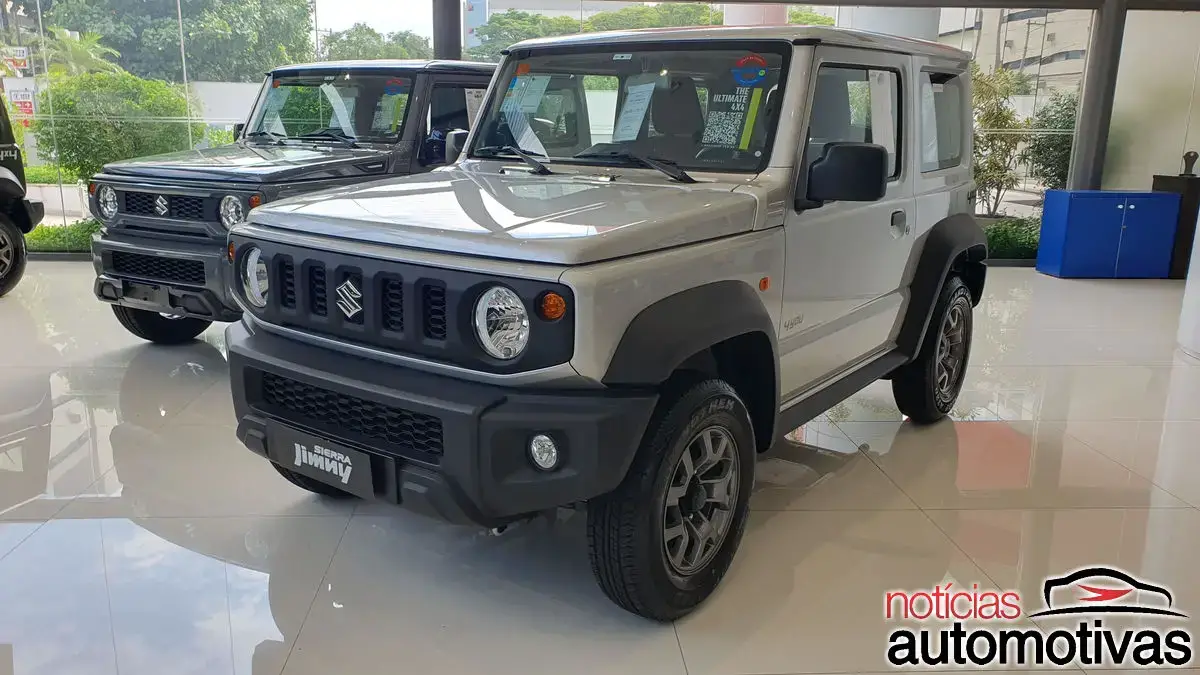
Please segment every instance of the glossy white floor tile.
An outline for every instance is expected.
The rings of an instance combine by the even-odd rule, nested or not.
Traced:
[[[976,319],[972,364],[953,419],[924,429],[913,426],[895,408],[888,382],[878,382],[801,429],[759,461],[751,522],[727,582],[701,610],[673,625],[652,625],[609,604],[591,579],[582,512],[564,511],[494,538],[378,504],[322,501],[289,485],[235,439],[222,331],[215,327],[193,344],[168,349],[145,345],[123,331],[106,307],[92,299],[90,264],[34,262],[18,291],[0,301],[0,524],[0,675],[438,673],[794,674],[891,672],[885,658],[889,633],[899,625],[882,617],[885,592],[950,584],[1019,592],[1027,613],[1039,607],[1044,579],[1088,565],[1111,565],[1172,590],[1176,607],[1200,617],[1200,443],[1200,362],[1180,355],[1172,344],[1183,286],[1175,282],[1063,282],[1020,269],[992,269]],[[1045,617],[1016,624],[1045,634],[1071,624]],[[1162,620],[1113,622],[1118,626],[1170,626]],[[1121,673],[1076,659],[1074,669]]]

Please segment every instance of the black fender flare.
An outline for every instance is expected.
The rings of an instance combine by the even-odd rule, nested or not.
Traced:
[[[977,305],[981,298],[986,274],[987,244],[986,234],[972,215],[961,213],[952,215],[936,223],[924,237],[923,245],[914,247],[913,254],[917,259],[910,287],[910,300],[897,340],[898,349],[910,359],[917,358],[941,290],[952,270],[961,272],[972,296],[972,303]]]
[[[770,340],[778,378],[777,340],[773,323],[756,291],[742,281],[725,280],[688,289],[662,299],[643,309],[627,326],[602,380],[604,384],[612,386],[658,385],[668,380],[674,371],[692,356],[728,339],[752,332],[763,332]]]

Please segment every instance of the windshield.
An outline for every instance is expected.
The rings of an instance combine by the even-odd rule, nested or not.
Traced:
[[[586,52],[546,53],[509,58],[499,76],[501,85],[488,105],[472,148],[472,157],[512,156],[514,148],[545,161],[587,164],[634,163],[645,166],[637,157],[665,162],[680,168],[707,171],[757,172],[766,166],[779,111],[778,104],[792,46],[785,43],[734,44],[715,41],[683,47],[679,45],[628,44]]]
[[[278,74],[269,77],[255,112],[255,116],[244,135],[249,141],[280,142],[300,138],[306,141],[341,143],[353,141],[392,143],[398,140],[403,128],[406,110],[413,81],[412,76],[372,72],[338,71]]]

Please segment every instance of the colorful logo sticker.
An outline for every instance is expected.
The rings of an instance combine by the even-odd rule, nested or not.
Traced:
[[[388,80],[385,84],[384,89],[384,94],[391,96],[398,95],[403,93],[408,84],[405,80],[393,78]]]
[[[531,72],[531,65],[527,63],[522,63],[517,65],[516,72],[518,76],[527,74]]]
[[[766,79],[768,73],[766,60],[755,54],[750,54],[739,59],[731,71],[736,82],[741,86],[753,86]]]

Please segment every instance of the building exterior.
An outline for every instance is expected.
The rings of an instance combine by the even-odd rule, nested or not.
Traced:
[[[977,62],[986,70],[1001,68],[1020,70],[1035,79],[1039,90],[1069,89],[1077,91],[1082,82],[1090,33],[1092,12],[1088,10],[1006,9],[979,9],[943,8],[938,40],[973,53]]]

